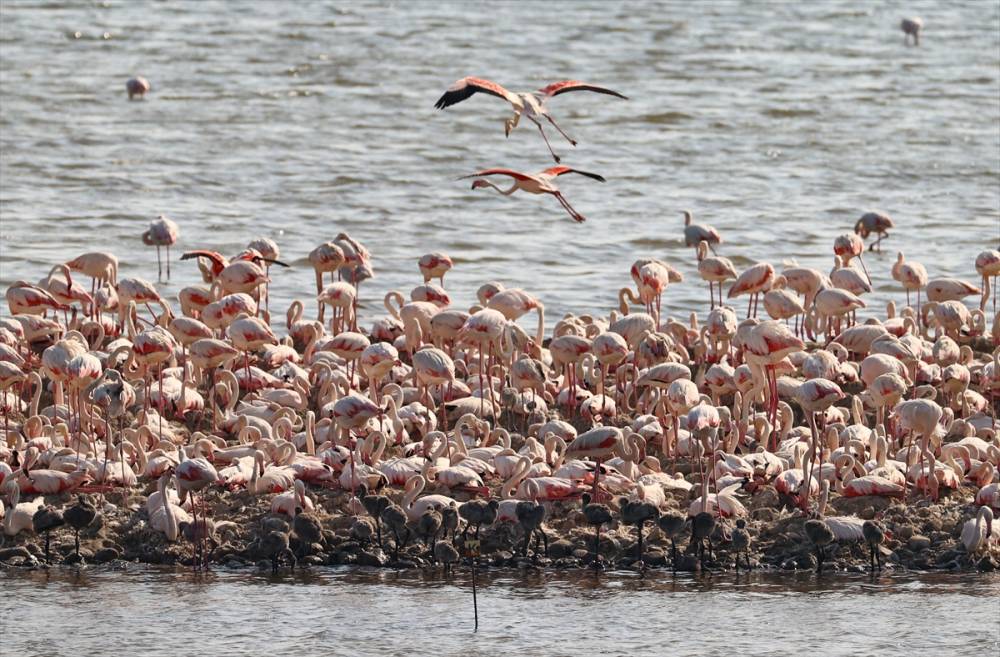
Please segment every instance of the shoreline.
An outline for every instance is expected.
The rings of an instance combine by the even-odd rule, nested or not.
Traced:
[[[1000,565],[992,552],[969,556],[959,540],[962,524],[976,512],[968,491],[956,491],[935,503],[920,499],[903,503],[876,496],[832,498],[830,513],[879,518],[887,530],[886,542],[880,549],[884,572],[994,572]],[[393,559],[394,541],[387,531],[380,550],[375,539],[358,538],[358,518],[346,513],[351,494],[335,489],[309,488],[319,508],[344,509],[345,513],[317,513],[323,524],[323,542],[306,545],[290,530],[289,547],[296,556],[297,568],[351,566],[404,570],[442,570],[421,538],[413,535],[400,549],[399,562]],[[534,539],[526,556],[523,551],[523,534],[517,524],[500,522],[482,529],[479,568],[504,571],[532,569],[547,571],[593,570],[593,529],[583,523],[580,501],[548,502],[544,527],[548,540],[548,557]],[[192,544],[183,539],[170,543],[163,534],[149,527],[148,518],[137,494],[129,494],[130,511],[122,512],[120,489],[106,493],[102,511],[92,525],[80,533],[83,566],[165,565],[192,569]],[[816,554],[802,530],[806,521],[817,516],[786,508],[775,490],[768,485],[748,497],[747,529],[751,537],[750,572],[794,574],[816,570]],[[215,517],[236,520],[217,530],[216,544],[210,546],[208,568],[255,571],[273,568],[260,542],[266,530],[291,525],[290,517],[269,512],[270,499],[245,492],[209,491],[203,498]],[[616,519],[601,532],[601,572],[636,571],[670,573],[673,568],[669,542],[659,528],[644,525],[644,568],[637,563],[635,526],[622,524]],[[0,549],[0,570],[45,568],[42,536],[21,534],[6,538]],[[826,548],[823,574],[856,574],[870,572],[868,546],[862,541],[840,541]],[[718,524],[704,572],[735,573],[735,553],[732,543],[732,519],[723,519]],[[76,566],[72,531],[64,528],[51,532],[52,567]],[[703,572],[694,554],[689,552],[690,530],[678,536],[676,572]],[[665,511],[686,506],[687,499],[677,494],[669,496]],[[46,496],[46,503],[71,502],[70,494]],[[281,558],[279,571],[290,571],[290,560]],[[454,566],[468,569],[468,558],[461,556]],[[453,543],[462,548],[461,530]],[[100,507],[100,494],[91,494]],[[740,573],[747,571],[741,558]]]

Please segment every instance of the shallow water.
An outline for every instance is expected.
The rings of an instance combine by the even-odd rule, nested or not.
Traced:
[[[348,569],[321,569],[275,576],[223,571],[199,574],[177,570],[131,567],[126,571],[57,569],[27,573],[0,572],[0,655],[142,654],[147,655],[231,654],[332,655],[496,655],[516,648],[524,655],[786,655],[808,653],[828,655],[950,654],[996,654],[1000,647],[997,607],[1000,576],[976,574],[834,575],[815,574],[678,576],[659,573],[643,578],[631,573],[595,574],[588,572],[478,574],[479,628],[474,634],[470,573],[463,569],[448,579],[439,574]]]
[[[383,292],[419,283],[416,258],[430,250],[446,250],[458,263],[446,281],[456,303],[469,304],[479,283],[493,279],[529,289],[546,304],[551,318],[565,311],[607,311],[637,255],[654,255],[676,264],[690,279],[665,294],[669,314],[703,307],[706,294],[682,241],[682,208],[720,229],[726,241],[721,251],[741,268],[757,259],[799,261],[829,269],[832,240],[868,208],[883,208],[898,222],[884,254],[868,256],[880,304],[896,289],[888,271],[898,247],[924,261],[931,275],[958,275],[975,281],[974,255],[1000,238],[1000,9],[997,3],[728,3],[612,4],[477,3],[221,3],[40,2],[4,1],[0,33],[0,286],[18,278],[38,279],[50,265],[91,249],[112,249],[122,258],[122,275],[156,278],[155,253],[138,239],[148,220],[164,212],[182,225],[178,250],[199,247],[234,253],[255,236],[273,236],[295,269],[275,274],[274,296],[279,308],[311,291],[314,277],[304,257],[313,246],[345,230],[371,247],[377,279],[361,292],[366,317],[380,313]],[[552,104],[556,118],[581,143],[575,150],[552,135],[567,164],[606,175],[605,185],[582,178],[561,183],[569,199],[590,221],[575,226],[551,197],[502,197],[454,178],[489,165],[536,171],[552,164],[538,134],[523,124],[506,140],[501,131],[509,110],[498,99],[480,96],[440,113],[433,102],[452,81],[469,73],[490,77],[515,90],[536,88],[554,79],[574,77],[617,88],[631,97],[628,102],[592,94],[561,95]],[[904,47],[898,20],[913,13],[923,16],[926,27],[920,48]],[[154,89],[146,102],[126,102],[123,83],[133,73],[149,77]],[[193,264],[175,262],[168,296],[197,278]]]

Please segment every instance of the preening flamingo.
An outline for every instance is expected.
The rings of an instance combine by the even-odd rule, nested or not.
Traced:
[[[532,194],[550,194],[557,199],[575,221],[580,222],[585,221],[585,217],[576,212],[563,196],[554,182],[557,177],[570,173],[575,173],[591,178],[600,182],[605,182],[604,178],[597,174],[586,172],[563,166],[551,167],[533,175],[526,174],[511,170],[498,168],[483,170],[461,178],[480,178],[472,182],[472,189],[491,187],[504,195],[510,195],[519,190]],[[514,179],[513,185],[505,191],[493,183],[480,177],[492,175],[505,175]]]
[[[514,93],[489,80],[473,77],[465,77],[452,84],[435,104],[436,108],[443,109],[460,102],[479,92],[501,98],[510,103],[514,111],[514,117],[505,120],[505,136],[509,136],[510,132],[516,127],[522,114],[537,126],[556,163],[560,163],[560,158],[552,149],[539,120],[542,116],[550,122],[562,136],[574,146],[578,143],[566,134],[553,119],[548,111],[547,104],[550,99],[558,95],[574,91],[589,91],[614,96],[623,99],[627,97],[611,89],[574,80],[565,80],[550,84],[533,93],[529,92]]]

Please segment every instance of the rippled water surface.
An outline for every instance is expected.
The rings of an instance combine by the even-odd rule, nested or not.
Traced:
[[[295,269],[275,274],[274,297],[281,305],[310,291],[313,278],[304,255],[317,244],[345,230],[371,247],[377,278],[362,296],[367,317],[380,312],[382,292],[418,283],[416,257],[429,250],[445,250],[458,262],[447,285],[457,303],[468,304],[478,283],[494,279],[531,290],[555,313],[607,310],[636,256],[653,255],[675,263],[689,278],[669,291],[665,303],[672,314],[702,306],[706,294],[681,239],[681,208],[720,228],[738,268],[760,259],[832,266],[831,243],[867,208],[884,208],[898,223],[883,255],[869,257],[881,302],[894,290],[888,270],[897,247],[924,261],[932,274],[974,278],[973,257],[1000,236],[1000,9],[996,2],[632,3],[284,2],[40,2],[5,0],[0,7],[0,234],[0,285],[18,278],[38,279],[51,264],[91,249],[112,249],[122,258],[123,274],[156,278],[155,253],[138,239],[148,220],[164,212],[181,224],[180,248],[206,247],[233,254],[255,236],[273,236]],[[441,113],[432,104],[451,81],[468,74],[488,76],[516,90],[537,88],[554,79],[579,78],[621,89],[631,101],[584,93],[559,96],[551,105],[556,116],[580,144],[576,149],[552,136],[566,163],[607,176],[606,185],[580,178],[561,184],[569,199],[590,221],[576,226],[551,197],[500,196],[454,179],[482,167],[501,165],[533,172],[552,164],[530,122],[503,139],[508,108],[495,97],[477,97]],[[921,47],[905,47],[897,22],[910,13],[923,16],[926,26]],[[154,89],[145,102],[126,102],[123,81],[134,73],[149,77]],[[191,263],[176,263],[167,295],[196,279]]]
[[[82,654],[207,655],[253,654],[306,655],[496,655],[516,650],[521,655],[782,655],[997,654],[1000,644],[997,610],[1000,580],[996,575],[843,576],[732,574],[693,578],[689,576],[573,573],[478,575],[479,632],[474,632],[470,573],[458,570],[451,578],[422,573],[331,569],[275,577],[225,572],[203,574],[146,568],[126,571],[0,573],[0,655],[78,655]]]

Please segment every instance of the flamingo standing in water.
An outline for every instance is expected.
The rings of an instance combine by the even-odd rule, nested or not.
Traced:
[[[743,271],[728,292],[728,298],[733,298],[745,294],[749,294],[747,317],[756,317],[757,307],[756,301],[760,293],[768,291],[771,287],[774,279],[775,273],[773,266],[768,263],[759,263]]]
[[[574,80],[565,80],[550,84],[534,93],[529,92],[517,93],[511,92],[493,81],[469,76],[461,79],[450,86],[435,104],[436,108],[443,109],[458,103],[479,92],[502,98],[510,103],[514,111],[514,117],[505,120],[505,136],[509,136],[510,132],[516,127],[522,114],[537,126],[556,163],[560,163],[560,158],[553,150],[538,119],[544,117],[571,145],[576,146],[577,142],[564,132],[552,118],[547,107],[548,100],[558,95],[574,91],[588,91],[615,96],[622,99],[628,98],[614,90]]]
[[[707,242],[710,249],[715,253],[713,244],[722,244],[722,239],[720,233],[712,226],[705,224],[699,224],[693,223],[693,214],[689,211],[684,209],[683,214],[685,222],[685,244],[689,247],[698,247],[702,241]]]
[[[472,183],[472,190],[483,187],[492,187],[500,193],[508,196],[519,190],[532,194],[551,194],[558,200],[576,222],[585,222],[585,217],[575,211],[565,199],[554,182],[556,178],[568,173],[575,173],[591,178],[600,182],[605,182],[603,176],[563,166],[551,167],[533,175],[526,174],[508,169],[497,168],[483,170],[462,178],[479,178]],[[514,178],[514,184],[505,191],[482,176],[505,175]]]
[[[136,76],[127,80],[126,84],[126,88],[129,100],[133,100],[136,96],[143,100],[145,94],[151,89],[150,83],[144,78],[140,76]]]
[[[452,269],[454,263],[450,257],[443,253],[439,252],[432,252],[422,256],[418,262],[418,267],[424,279],[424,283],[429,283],[432,278],[439,278],[442,287],[445,274]]]
[[[917,316],[920,317],[920,289],[926,286],[928,281],[928,275],[926,269],[921,263],[912,261],[905,261],[903,251],[897,253],[897,261],[893,266],[891,271],[893,278],[901,284],[906,291],[907,297],[907,305],[910,306],[910,291],[915,289],[917,296]]]
[[[170,275],[170,246],[177,242],[179,231],[177,224],[166,216],[160,215],[156,220],[152,221],[149,227],[142,235],[142,240],[145,245],[150,246],[156,246],[157,250],[158,266],[158,279],[162,279],[162,264],[160,250],[161,245],[166,247],[167,263],[167,278],[169,281]]]
[[[913,46],[919,46],[920,33],[923,27],[923,20],[919,17],[909,17],[902,19],[900,27],[904,34],[904,43],[908,45],[910,37],[913,37]]]
[[[714,283],[719,283],[719,305],[722,306],[722,283],[731,278],[737,278],[737,272],[733,264],[729,259],[722,257],[708,257],[709,243],[705,239],[698,243],[698,271],[702,279],[708,281],[710,286],[710,292],[711,308],[715,308]]]
[[[892,219],[886,213],[875,211],[864,213],[856,223],[853,231],[863,239],[867,239],[870,234],[874,233],[878,235],[877,239],[869,246],[869,250],[881,252],[881,241],[888,236],[888,229],[895,227]]]

